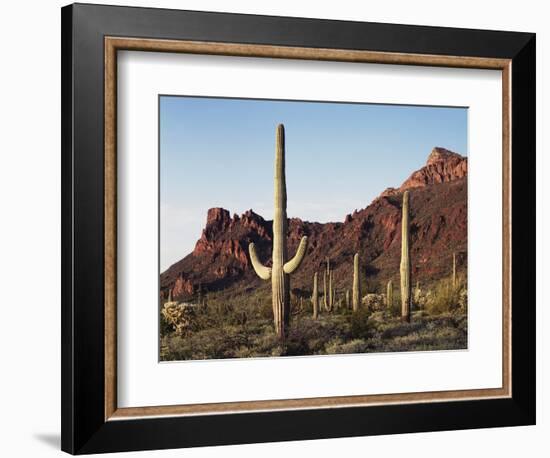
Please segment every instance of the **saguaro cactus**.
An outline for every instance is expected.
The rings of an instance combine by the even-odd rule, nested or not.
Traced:
[[[308,240],[306,236],[302,237],[295,256],[291,259],[287,260],[287,216],[286,209],[287,203],[285,169],[285,134],[283,124],[278,124],[276,131],[275,163],[274,174],[274,206],[273,227],[272,268],[264,266],[258,258],[254,243],[249,244],[249,252],[252,265],[257,275],[264,280],[272,279],[272,304],[275,329],[279,337],[283,340],[289,323],[290,309],[290,275],[298,269],[306,254]]]
[[[327,284],[327,271],[325,270],[323,274],[323,303],[325,310],[329,311],[328,305],[328,301],[327,297],[328,293]]]
[[[457,253],[453,252],[452,271],[452,281],[453,291],[456,290],[457,285],[456,272],[456,254]]]
[[[345,301],[346,309],[349,309],[350,307],[350,291],[351,290],[347,289],[345,295]]]
[[[393,283],[391,279],[390,279],[387,284],[387,288],[386,303],[388,309],[391,309],[393,306]]]
[[[328,273],[329,283],[329,306],[330,310],[332,310],[334,306],[335,290],[334,292],[333,285],[333,271],[329,269]]]
[[[405,191],[403,195],[402,216],[402,244],[400,270],[401,290],[401,317],[403,321],[410,322],[411,310],[411,297],[410,258],[409,235],[409,192]]]
[[[318,274],[316,271],[314,275],[313,289],[312,298],[313,314],[313,318],[317,320],[318,314],[319,305],[318,294]]]
[[[353,282],[352,303],[353,307],[353,311],[357,311],[359,309],[361,298],[361,288],[359,272],[359,253],[354,254],[354,263]]]
[[[333,285],[332,278],[333,280],[333,275],[332,271],[330,267],[330,260],[327,256],[326,261],[326,267],[323,278],[324,284],[324,304],[325,310],[330,312],[332,310],[334,303],[334,293],[332,285]]]
[[[414,301],[418,308],[418,305],[420,301],[420,296],[421,292],[419,284],[419,280],[418,282],[417,280],[414,292]]]

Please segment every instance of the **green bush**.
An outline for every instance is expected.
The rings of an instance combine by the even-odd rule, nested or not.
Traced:
[[[348,317],[350,328],[350,334],[353,339],[363,338],[367,338],[370,329],[370,325],[369,321],[370,313],[366,308],[362,308],[347,316]]]
[[[160,315],[160,321],[159,319],[160,324],[159,326],[160,336],[164,336],[168,334],[173,331],[173,328],[170,322],[166,319],[165,315],[161,312]]]
[[[465,288],[459,284],[456,288],[453,288],[452,279],[450,276],[442,279],[435,283],[425,296],[425,308],[428,313],[432,315],[444,314],[446,313],[455,312],[462,308],[460,304],[464,305],[468,301],[464,299]]]
[[[348,342],[344,342],[340,339],[336,339],[336,340],[329,342],[326,347],[326,354],[349,354],[364,353],[368,347],[367,341],[364,339],[355,339]]]

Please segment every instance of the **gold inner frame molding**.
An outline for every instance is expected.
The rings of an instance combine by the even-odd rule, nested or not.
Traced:
[[[329,408],[390,404],[469,400],[511,397],[511,194],[511,60],[474,57],[412,54],[349,50],[206,42],[114,37],[104,37],[104,177],[105,181],[104,202],[105,230],[104,234],[105,314],[105,357],[104,404],[105,420],[110,421],[157,416],[171,416],[239,413],[263,411]],[[117,329],[116,296],[117,286],[116,273],[117,253],[117,143],[117,54],[118,50],[271,58],[389,64],[489,69],[502,71],[502,188],[503,215],[502,219],[503,241],[502,249],[503,261],[502,271],[503,279],[502,302],[503,321],[502,332],[502,388],[363,395],[272,400],[119,408],[117,404]]]

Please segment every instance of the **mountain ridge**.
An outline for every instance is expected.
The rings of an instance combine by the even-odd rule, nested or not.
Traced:
[[[307,235],[310,241],[307,254],[302,266],[294,276],[292,286],[297,291],[308,292],[314,271],[321,271],[326,258],[330,258],[334,272],[336,288],[345,288],[351,275],[351,260],[355,251],[361,254],[361,269],[368,284],[367,289],[392,278],[397,282],[400,249],[401,195],[407,189],[411,195],[411,244],[413,264],[412,269],[413,281],[430,281],[448,274],[450,269],[449,259],[453,252],[457,252],[459,268],[466,268],[467,261],[467,158],[442,147],[434,147],[430,153],[424,166],[410,175],[399,188],[387,188],[366,207],[347,214],[342,222],[317,223],[290,217],[288,224],[288,251],[293,254],[303,234]],[[214,291],[234,286],[249,290],[260,286],[260,282],[253,273],[248,255],[248,244],[254,241],[262,261],[268,266],[271,253],[272,223],[250,209],[241,215],[231,215],[228,210],[219,207],[208,209],[206,224],[192,252],[160,274],[161,296],[165,298],[170,290],[175,299],[186,299],[196,294],[198,290]]]

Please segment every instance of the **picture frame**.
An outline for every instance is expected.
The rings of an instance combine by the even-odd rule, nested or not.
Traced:
[[[62,447],[64,451],[75,454],[342,437],[535,424],[535,34],[524,33],[280,17],[76,4],[62,8]],[[117,53],[122,50],[248,57],[440,67],[495,69],[502,72],[502,199],[503,203],[502,296],[502,387],[488,389],[335,397],[119,408],[117,404],[117,212]]]

